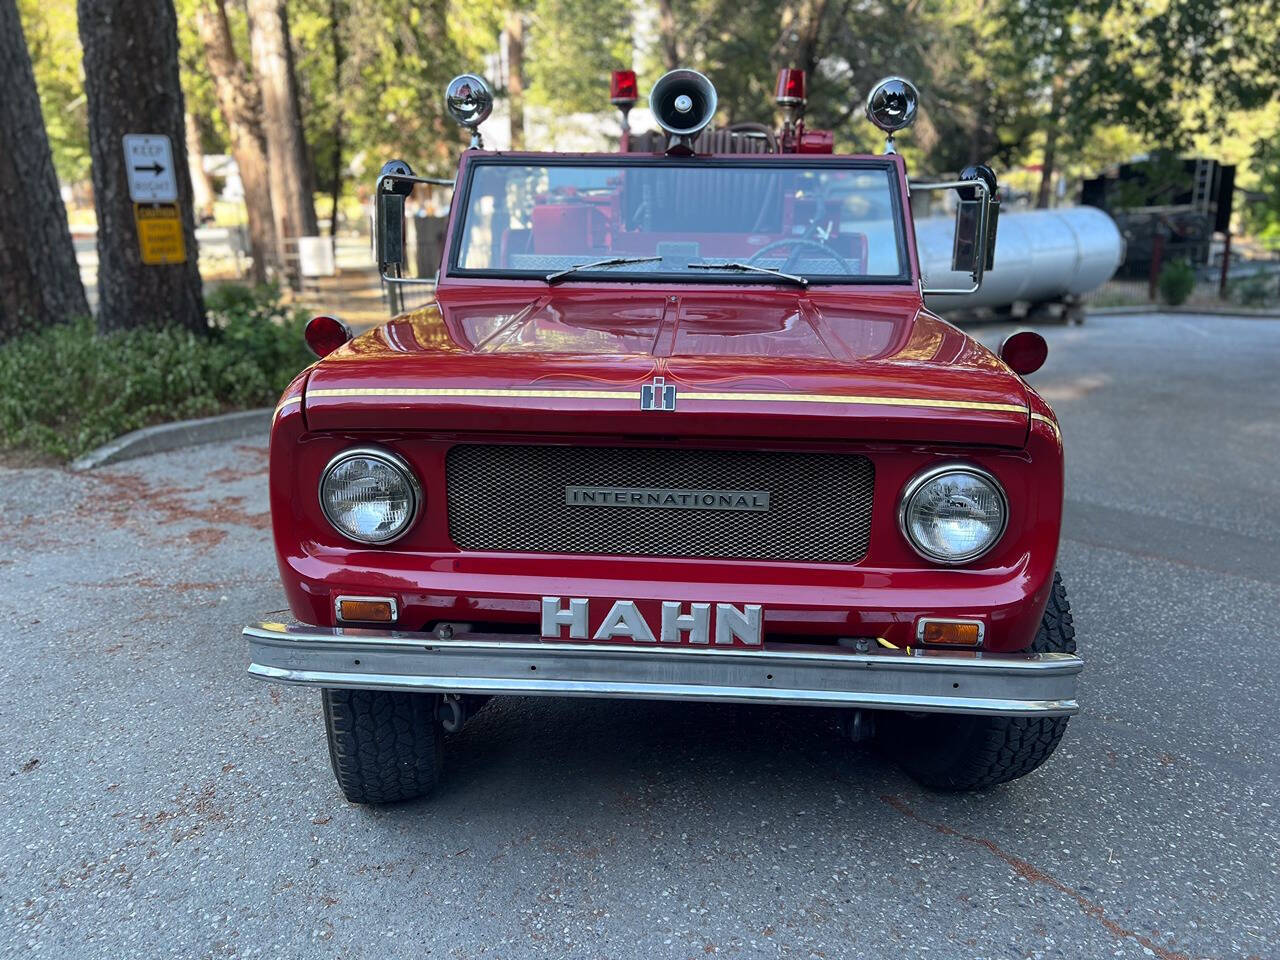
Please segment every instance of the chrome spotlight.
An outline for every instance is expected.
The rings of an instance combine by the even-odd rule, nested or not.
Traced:
[[[479,75],[463,74],[452,79],[446,88],[446,105],[450,114],[457,123],[471,132],[470,149],[483,149],[483,142],[478,128],[491,113],[493,104],[493,94],[486,82]]]
[[[894,153],[894,133],[911,125],[915,120],[919,102],[919,90],[909,81],[900,77],[888,77],[879,81],[873,88],[868,96],[865,109],[868,119],[877,127],[887,134],[885,153]]]

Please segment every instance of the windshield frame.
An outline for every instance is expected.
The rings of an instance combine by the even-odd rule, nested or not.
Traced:
[[[487,166],[526,167],[530,166],[745,167],[779,166],[800,169],[820,168],[883,171],[887,175],[898,260],[902,270],[897,274],[856,275],[850,276],[822,275],[809,278],[809,288],[833,286],[915,286],[913,250],[908,240],[902,174],[896,156],[845,156],[798,154],[697,155],[684,157],[655,154],[562,154],[523,152],[463,156],[460,189],[455,192],[448,245],[440,279],[524,281],[547,286],[545,278],[536,272],[496,268],[468,268],[458,267],[473,183],[478,169]],[[719,274],[711,270],[685,271],[619,271],[603,269],[577,271],[574,276],[584,281],[630,284],[663,284],[793,286],[766,275],[735,271]]]

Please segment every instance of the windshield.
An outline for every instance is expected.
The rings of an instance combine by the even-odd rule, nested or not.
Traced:
[[[908,283],[896,172],[890,165],[861,160],[838,164],[645,160],[630,163],[474,161],[452,254],[451,273],[462,275],[525,277],[564,282],[587,279],[676,280],[745,283]]]

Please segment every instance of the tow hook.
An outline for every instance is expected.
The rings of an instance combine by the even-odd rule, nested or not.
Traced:
[[[459,694],[443,694],[440,699],[437,709],[437,718],[446,733],[458,733],[463,727],[467,718],[467,712],[465,703]]]
[[[875,718],[873,712],[857,709],[843,711],[840,720],[841,731],[851,742],[858,743],[867,742],[875,736]]]
[[[442,694],[436,712],[437,719],[444,731],[451,734],[459,732],[468,721],[477,714],[490,698],[486,695]]]

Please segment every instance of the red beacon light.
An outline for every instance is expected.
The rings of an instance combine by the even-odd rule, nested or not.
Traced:
[[[630,147],[629,112],[638,100],[638,88],[636,75],[633,70],[616,70],[611,72],[610,87],[610,100],[621,112],[621,136],[620,147],[622,152],[628,152]]]
[[[638,90],[636,74],[631,70],[616,70],[611,72],[610,91],[610,99],[613,104],[620,107],[625,105],[629,107],[634,105],[638,99]]]
[[[806,100],[806,75],[804,70],[793,68],[783,68],[779,70],[775,94],[775,101],[783,113],[784,120],[781,140],[783,152],[796,152],[799,142],[803,140],[803,117]]]
[[[802,105],[806,102],[806,75],[804,70],[793,68],[783,68],[779,70],[775,95],[775,102],[782,107]]]
[[[304,339],[309,349],[319,358],[325,357],[352,339],[353,334],[349,326],[337,317],[326,315],[317,315],[307,322],[304,332]]]

